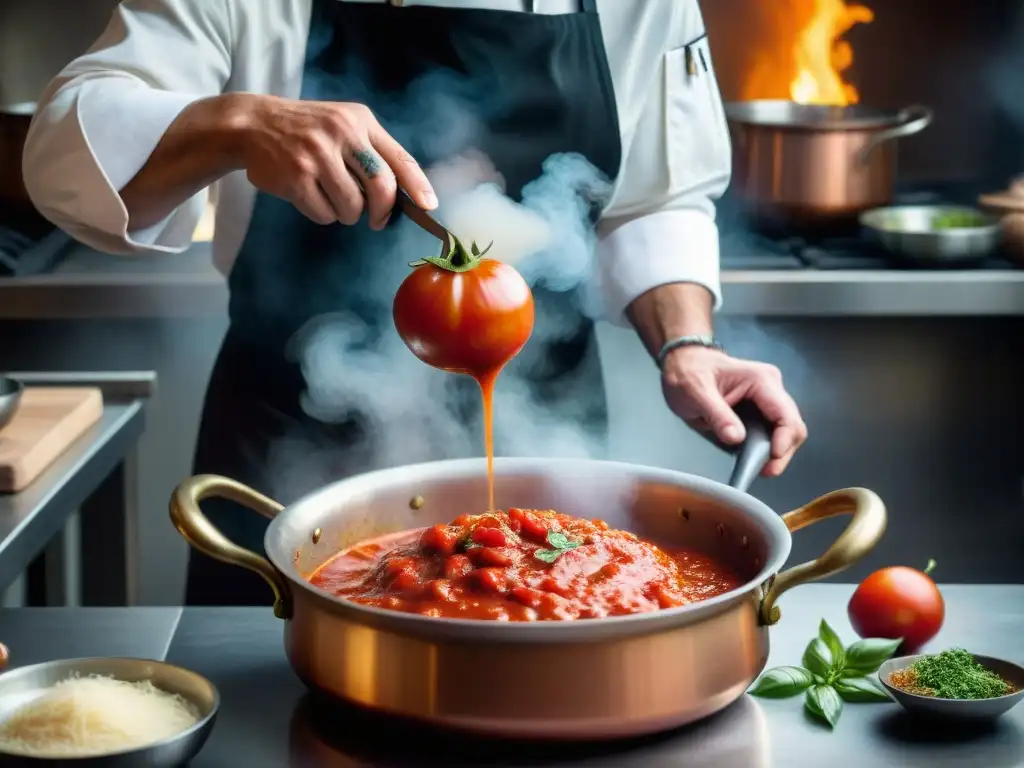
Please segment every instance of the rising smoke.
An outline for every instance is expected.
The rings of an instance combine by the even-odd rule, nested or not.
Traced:
[[[594,245],[590,201],[608,199],[611,183],[578,154],[557,154],[546,159],[541,174],[523,188],[518,203],[507,194],[504,180],[488,157],[474,149],[483,107],[469,96],[464,82],[436,71],[408,89],[404,100],[390,102],[378,111],[393,135],[416,155],[452,158],[427,170],[442,203],[437,217],[463,240],[494,244],[488,255],[515,265],[532,286],[573,295],[582,314],[596,318],[601,308],[591,282]],[[396,334],[389,311],[376,319],[379,335],[361,319],[340,309],[338,313],[317,319],[295,338],[290,354],[300,363],[308,387],[302,402],[307,413],[323,422],[341,422],[359,415],[369,438],[355,449],[312,450],[296,441],[280,441],[270,459],[279,487],[271,490],[285,500],[353,472],[443,458],[481,456],[483,429],[478,409],[444,408],[454,389],[473,382],[430,368],[413,356]],[[522,371],[529,366],[512,364],[499,379],[495,395],[495,433],[499,456],[594,457],[607,453],[603,437],[581,426],[588,414],[585,398],[561,400],[556,406],[540,399]],[[438,242],[405,218],[391,224],[397,236],[391,252],[381,255],[361,292],[388,308],[400,282],[408,273],[408,262],[438,250]],[[751,326],[740,336],[757,341],[737,348],[738,356],[771,360],[782,366],[791,382],[806,367],[788,347]],[[552,341],[562,339],[575,329],[579,316],[550,312],[539,314],[532,338],[516,363],[530,362]],[[656,370],[645,363],[644,371],[635,371],[629,388],[635,393],[642,389],[644,374],[651,378],[650,392],[659,402]],[[594,348],[574,384],[586,390],[587,376],[601,373]],[[347,97],[358,102],[359,89]],[[337,453],[352,453],[352,462]]]
[[[437,217],[462,239],[494,244],[488,255],[516,265],[531,286],[578,295],[581,310],[592,313],[599,309],[592,292],[586,291],[594,244],[588,201],[609,195],[610,183],[581,156],[570,153],[547,158],[540,176],[525,186],[517,203],[506,194],[505,181],[488,158],[472,147],[480,129],[480,105],[471,106],[464,83],[445,73],[433,72],[408,89],[403,100],[386,103],[378,112],[395,137],[417,155],[452,158],[426,170],[442,202]],[[337,478],[338,466],[353,471],[445,458],[482,455],[482,428],[478,409],[448,408],[453,390],[476,384],[430,368],[413,356],[396,334],[390,312],[375,319],[383,334],[374,332],[364,320],[340,309],[337,314],[317,318],[294,338],[290,354],[301,364],[307,387],[302,406],[314,418],[331,424],[358,416],[369,439],[352,451],[359,461],[317,458],[286,439],[271,458],[275,477],[287,487],[275,489],[284,498]],[[495,434],[501,455],[592,456],[603,453],[603,441],[580,426],[583,411],[571,401],[556,406],[539,400],[518,366],[512,365],[500,376],[495,395]],[[373,275],[359,291],[388,309],[397,287],[409,271],[408,262],[438,250],[438,242],[405,218],[392,223],[394,247],[378,259]],[[520,357],[527,358],[574,330],[579,318],[539,312],[533,336]]]
[[[340,421],[359,413],[372,435],[371,466],[390,466],[437,458],[479,455],[483,428],[477,414],[465,421],[465,414],[442,406],[452,384],[452,375],[433,370],[414,357],[392,329],[390,317],[379,319],[389,327],[379,339],[367,344],[367,326],[354,316],[342,313],[318,320],[304,335],[297,353],[308,387],[303,406],[309,414],[323,421]],[[608,185],[580,155],[553,156],[546,161],[543,174],[524,189],[521,203],[514,202],[503,193],[503,182],[486,158],[472,152],[429,172],[443,205],[437,216],[462,239],[495,243],[488,255],[515,264],[532,286],[544,285],[557,291],[573,291],[582,286],[590,273],[593,245],[587,206],[578,193]],[[582,456],[601,454],[602,448],[595,437],[579,427],[580,415],[569,402],[560,410],[539,401],[513,365],[500,377],[495,396],[495,429],[504,454]],[[370,295],[389,301],[410,260],[437,249],[437,243],[405,219],[396,225],[400,230],[396,252],[384,255],[379,278],[360,288]],[[569,318],[540,315],[524,356],[569,333]]]

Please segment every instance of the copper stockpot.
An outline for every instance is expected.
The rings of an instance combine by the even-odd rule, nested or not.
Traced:
[[[728,562],[745,581],[740,589],[684,607],[631,616],[559,622],[505,622],[435,618],[362,606],[337,598],[310,585],[305,577],[340,550],[370,536],[449,521],[461,513],[487,508],[486,464],[482,459],[443,461],[377,471],[336,482],[285,507],[231,479],[206,474],[185,480],[174,492],[169,509],[176,528],[193,547],[217,559],[258,572],[274,590],[276,615],[284,620],[285,650],[295,672],[310,688],[370,709],[491,735],[577,739],[636,735],[675,727],[711,715],[739,698],[765,666],[769,650],[769,626],[781,618],[777,600],[789,589],[843,570],[870,552],[886,528],[885,506],[873,492],[858,488],[835,491],[781,517],[747,493],[721,483],[675,471],[593,460],[498,458],[495,464],[498,505],[549,509],[596,518],[666,544],[697,548]],[[201,500],[214,497],[229,498],[272,519],[265,537],[266,558],[229,542],[199,510]],[[791,532],[840,513],[854,516],[836,542],[817,560],[782,570],[791,548]],[[746,487],[764,464],[770,448],[766,430],[748,428],[749,438],[740,455],[732,482]]]
[[[734,155],[732,189],[756,222],[802,227],[826,226],[854,220],[859,213],[871,209],[892,203],[897,167],[897,140],[923,131],[933,120],[933,112],[925,106],[912,106],[895,113],[858,106],[839,107],[802,105],[787,101],[762,100],[729,103],[726,108]]]

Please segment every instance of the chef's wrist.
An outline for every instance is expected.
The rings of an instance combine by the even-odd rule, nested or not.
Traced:
[[[179,119],[192,135],[193,139],[201,141],[206,150],[218,163],[220,175],[243,169],[247,141],[254,127],[263,97],[256,94],[232,93],[212,97],[196,101],[184,111]]]
[[[629,320],[636,330],[644,346],[652,357],[656,357],[667,342],[680,337],[710,337],[713,333],[713,315],[714,297],[708,289],[695,283],[670,283],[653,288],[635,299],[627,308],[626,313]]]

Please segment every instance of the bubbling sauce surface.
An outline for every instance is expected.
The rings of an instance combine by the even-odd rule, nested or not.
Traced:
[[[611,529],[603,521],[582,519],[552,511],[512,509],[476,515],[463,515],[449,524],[409,530],[362,542],[345,550],[319,568],[309,579],[311,584],[337,596],[364,605],[436,617],[508,621],[569,620],[628,615],[685,605],[728,592],[743,583],[736,574],[713,558],[693,550],[665,550],[628,532]]]

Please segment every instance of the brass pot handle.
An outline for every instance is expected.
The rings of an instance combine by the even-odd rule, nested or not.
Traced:
[[[853,518],[838,539],[817,559],[786,569],[773,578],[762,599],[760,609],[761,622],[766,625],[777,624],[781,612],[776,604],[779,597],[793,587],[821,579],[844,570],[860,560],[871,551],[881,538],[886,528],[887,518],[885,505],[876,493],[863,488],[848,488],[827,494],[802,507],[782,515],[782,519],[791,533],[819,521],[839,515],[852,514]]]
[[[170,502],[170,516],[177,530],[192,547],[221,562],[242,567],[259,574],[270,586],[274,594],[274,613],[279,618],[286,619],[291,617],[291,600],[287,581],[267,559],[230,541],[209,520],[200,509],[199,502],[209,498],[227,498],[272,519],[284,509],[281,504],[236,481],[222,476],[205,474],[186,479],[175,489]]]

